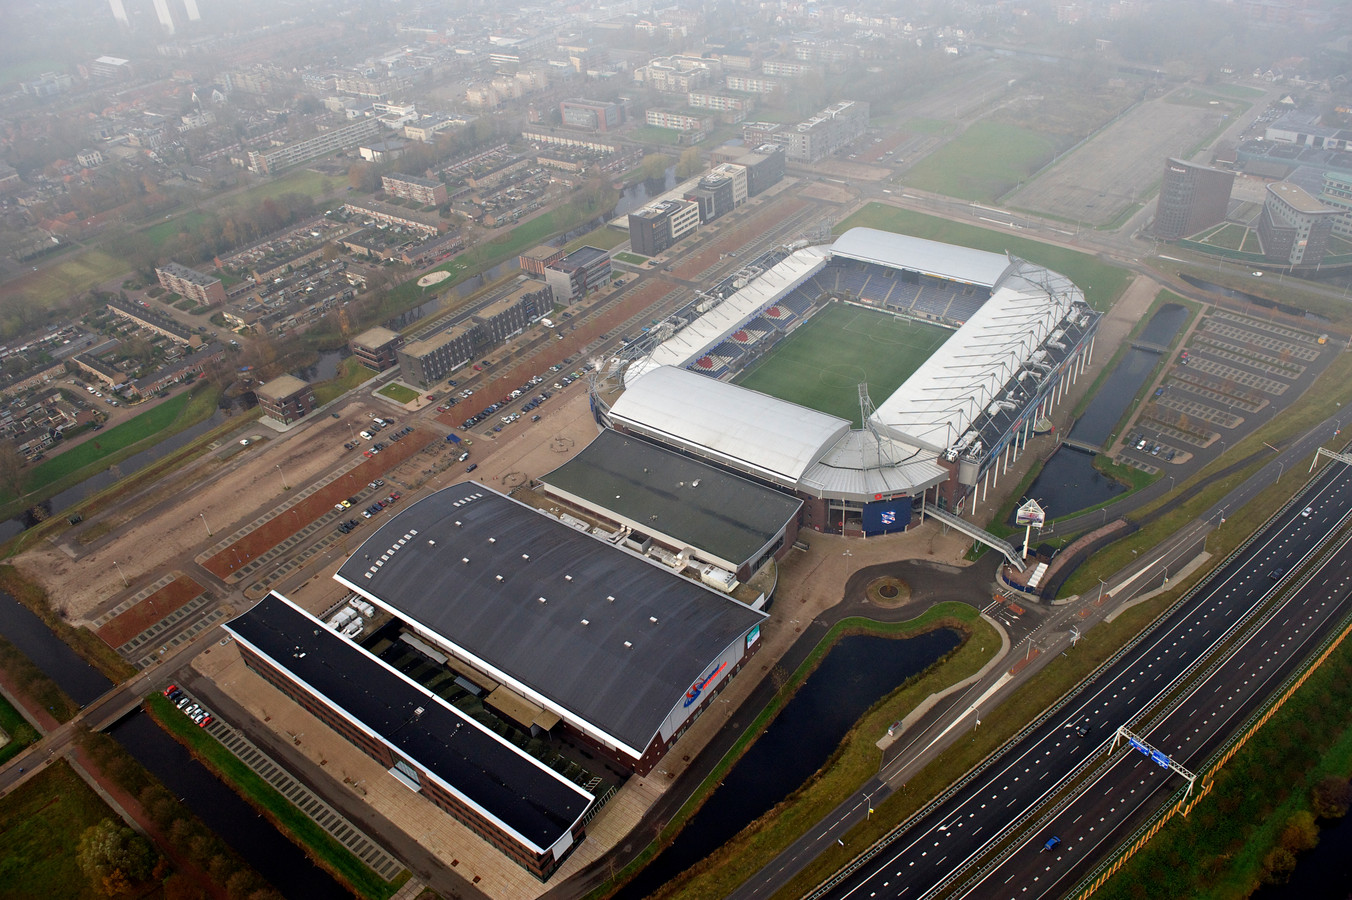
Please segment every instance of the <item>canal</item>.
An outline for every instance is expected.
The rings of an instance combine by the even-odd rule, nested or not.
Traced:
[[[961,634],[949,628],[901,639],[869,635],[848,636],[839,641],[766,730],[731,769],[707,801],[663,852],[615,896],[615,900],[639,900],[703,859],[802,785],[822,766],[863,713],[877,701],[960,645]]]

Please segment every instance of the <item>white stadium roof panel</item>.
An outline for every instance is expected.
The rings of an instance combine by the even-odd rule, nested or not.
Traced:
[[[954,444],[1012,378],[1034,358],[1037,349],[1067,316],[1073,303],[1083,296],[1065,277],[1024,263],[966,323],[895,392],[877,407],[873,420],[900,437],[940,452]],[[1046,284],[1038,285],[1028,278],[1041,278]]]
[[[1010,261],[1005,255],[857,226],[843,233],[831,247],[831,255],[894,268],[906,269],[949,280],[988,287],[994,286],[1010,266]]]
[[[628,371],[625,382],[630,382],[644,374],[662,366],[684,367],[703,356],[729,337],[764,308],[791,291],[822,268],[829,257],[829,247],[809,247],[797,250],[655,348],[647,358],[636,361]]]
[[[849,421],[669,365],[651,370],[631,383],[609,412],[614,420],[639,432],[789,486],[795,485],[806,470],[850,428]]]
[[[869,495],[889,495],[901,492],[914,493],[945,481],[949,472],[936,463],[936,453],[865,430],[854,430],[844,435],[815,463],[809,467],[800,481],[798,489],[820,497],[853,499]]]

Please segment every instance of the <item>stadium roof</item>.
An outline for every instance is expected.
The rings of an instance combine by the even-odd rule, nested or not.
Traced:
[[[649,371],[630,384],[609,411],[613,420],[641,433],[786,486],[795,487],[805,472],[821,454],[851,428],[849,421],[679,368],[666,366]]]
[[[859,499],[874,495],[890,495],[903,492],[913,494],[947,480],[948,472],[936,463],[936,454],[871,430],[853,430],[844,435],[805,472],[799,484],[799,490],[821,497],[840,499]]]
[[[308,690],[326,699],[331,708],[361,729],[415,762],[461,800],[542,853],[567,836],[593,800],[591,795],[356,645],[274,592],[224,627]]]
[[[546,485],[621,517],[641,530],[668,536],[675,544],[690,546],[737,568],[755,558],[783,530],[802,504],[798,499],[640,439],[604,429],[595,440],[564,465],[539,479]]]
[[[862,227],[856,227],[848,230],[837,239],[830,249],[832,255],[890,267],[910,270],[948,280],[993,288],[1011,264],[1005,255]]]
[[[1065,321],[1076,301],[1083,301],[1083,294],[1063,275],[1018,260],[989,299],[938,351],[917,369],[892,395],[878,406],[872,420],[901,438],[941,452],[955,444],[991,403],[999,400],[998,393],[1026,367],[1038,368],[1047,352],[1039,349]]]
[[[414,625],[451,652],[535,702],[641,756],[686,691],[711,662],[765,618],[763,614],[683,578],[650,561],[579,532],[542,513],[474,483],[460,483],[418,501],[388,520],[340,568],[335,578]]]
[[[732,335],[757,313],[813,276],[829,259],[829,249],[824,247],[808,247],[796,251],[702,315],[693,322],[656,347],[649,356],[632,364],[626,375],[626,384],[661,366],[685,367],[701,357]]]

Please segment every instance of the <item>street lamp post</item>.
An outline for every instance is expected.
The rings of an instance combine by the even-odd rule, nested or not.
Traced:
[[[203,522],[207,532],[209,538],[213,536],[212,530],[210,528],[205,518],[204,513],[199,513],[199,516]]]
[[[1276,480],[1276,483],[1279,483],[1282,475],[1284,471],[1284,463],[1279,460],[1278,463],[1279,469],[1279,473]]]
[[[280,465],[276,465],[275,467],[280,474],[283,482],[284,490],[289,490],[289,485],[286,479],[285,474]]]
[[[117,570],[124,583],[124,588],[129,587],[129,583],[125,575],[121,569],[120,566],[116,560],[113,560],[113,564]]]
[[[1098,580],[1100,584],[1100,592],[1098,602],[1101,603],[1104,593],[1106,586],[1105,580],[1100,577]]]

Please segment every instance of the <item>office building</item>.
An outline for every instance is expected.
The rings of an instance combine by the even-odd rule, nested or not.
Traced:
[[[1157,206],[1153,230],[1156,235],[1167,240],[1175,240],[1188,237],[1225,220],[1234,179],[1234,173],[1171,158],[1166,163]]]

